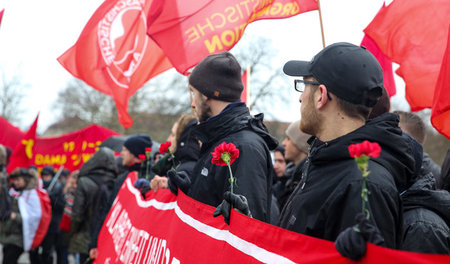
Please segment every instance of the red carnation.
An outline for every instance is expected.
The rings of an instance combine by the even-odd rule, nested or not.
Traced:
[[[146,159],[146,155],[144,154],[139,154],[138,157],[141,161],[142,159],[142,161]]]
[[[145,150],[145,152],[151,152],[152,150],[152,148],[148,147],[146,147]]]
[[[364,155],[376,158],[380,155],[381,149],[381,148],[378,143],[374,142],[373,143],[366,140],[361,143],[357,144],[353,144],[348,147],[349,152],[351,157],[356,158],[361,156]]]
[[[239,157],[239,151],[233,143],[228,143],[222,142],[220,145],[215,148],[214,152],[211,153],[213,157],[211,162],[214,164],[221,166],[225,166],[230,165]]]
[[[161,144],[159,149],[159,153],[163,154],[169,151],[169,147],[171,146],[171,142],[169,141],[166,142]]]

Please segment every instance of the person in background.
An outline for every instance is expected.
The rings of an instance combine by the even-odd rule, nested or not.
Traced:
[[[125,141],[120,154],[122,158],[115,159],[115,163],[120,160],[122,160],[122,168],[123,172],[115,179],[112,190],[108,198],[104,202],[94,225],[93,232],[90,240],[87,244],[89,248],[89,257],[94,260],[97,256],[97,238],[106,217],[122,185],[130,172],[136,171],[141,175],[145,174],[146,163],[142,164],[139,155],[145,155],[145,150],[152,147],[153,143],[150,136],[146,134],[137,134],[131,136]]]
[[[414,176],[411,180],[411,186],[405,191],[400,194],[403,204],[403,239],[401,247],[402,250],[421,253],[444,254],[450,254],[450,194],[448,191],[435,189],[435,179],[431,172],[425,172],[421,169],[422,165],[423,151],[421,144],[407,134],[404,134],[409,141],[414,154],[415,162]]]
[[[412,137],[423,146],[426,138],[426,129],[425,124],[422,119],[416,114],[408,112],[400,111],[395,111],[392,113],[398,114],[400,119],[399,126],[403,131]],[[442,180],[440,176],[441,172],[440,166],[435,163],[426,152],[423,152],[423,157],[421,170],[423,171],[420,173],[424,175],[430,172],[434,177],[436,182],[436,186],[441,186]]]
[[[282,143],[285,149],[285,158],[290,161],[286,167],[284,175],[273,188],[274,194],[278,201],[280,208],[283,208],[286,201],[297,185],[300,181],[302,176],[302,170],[308,151],[309,146],[307,142],[311,135],[302,132],[299,128],[300,121],[292,122],[285,131],[286,136]]]
[[[64,211],[59,227],[62,232],[62,241],[60,241],[63,252],[63,257],[64,263],[68,263],[68,257],[69,253],[68,248],[71,235],[70,231],[72,211],[73,203],[77,186],[77,182],[78,178],[79,170],[77,170],[70,173],[63,191],[65,200],[65,204]],[[73,254],[75,262],[75,264],[79,264],[79,254]]]
[[[159,162],[156,162],[152,169],[157,174],[153,183],[160,182],[161,186],[167,186],[167,180],[166,174],[169,169],[175,169],[178,171],[184,171],[191,174],[198,159],[200,150],[200,145],[197,139],[192,134],[193,128],[197,125],[197,120],[193,114],[182,114],[172,126],[171,133],[168,138],[167,141],[171,142],[170,150],[173,154],[175,158],[174,163],[168,154],[163,155]],[[154,185],[153,188],[157,188]]]
[[[278,178],[284,177],[285,173],[286,166],[288,162],[285,157],[285,148],[281,145],[280,145],[276,147],[274,151],[274,168],[277,178],[274,178],[274,182],[275,182],[279,179]]]
[[[3,264],[16,264],[20,256],[24,251],[22,217],[19,209],[18,198],[22,195],[24,190],[30,190],[38,188],[38,175],[36,171],[23,168],[16,168],[9,176],[12,182],[12,187],[13,189],[12,194],[11,209],[8,217],[1,220],[0,229],[0,242],[3,246]]]
[[[89,254],[89,247],[92,237],[97,234],[94,233],[96,220],[99,216],[103,202],[107,199],[113,188],[115,180],[117,176],[117,168],[114,154],[111,149],[104,147],[100,147],[98,151],[81,167],[78,177],[77,186],[72,208],[71,223],[71,232],[73,233],[69,245],[69,252],[80,254],[80,263],[88,262]]]
[[[41,177],[44,189],[48,192],[50,198],[52,209],[52,218],[46,235],[40,246],[30,251],[30,262],[33,264],[38,264],[53,263],[53,252],[56,251],[57,260],[57,264],[63,263],[63,253],[58,243],[58,238],[62,235],[59,226],[63,212],[65,203],[63,191],[63,185],[59,181],[59,179],[54,179],[55,173],[53,166],[44,166],[41,171]]]

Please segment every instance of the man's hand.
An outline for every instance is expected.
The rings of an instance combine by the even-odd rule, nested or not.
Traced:
[[[146,198],[146,194],[150,189],[150,182],[148,180],[141,178],[137,180],[136,180],[134,184],[134,187],[140,190],[142,196],[145,201]]]
[[[349,258],[353,260],[358,260],[364,256],[366,252],[366,241],[376,245],[384,246],[385,244],[384,239],[381,235],[377,227],[371,224],[369,220],[361,213],[358,213],[355,218],[357,225],[348,228],[341,232],[337,238],[335,242],[335,246],[339,253],[343,256]]]
[[[168,179],[167,177],[163,177],[156,175],[155,175],[153,179],[152,179],[150,183],[150,188],[156,193],[159,188],[166,189],[168,188]]]
[[[167,173],[169,179],[168,182],[168,186],[171,192],[175,194],[176,195],[178,195],[178,188],[184,193],[186,194],[189,190],[191,183],[189,175],[184,171],[177,172],[173,170],[169,170]]]
[[[228,191],[224,193],[224,199],[221,204],[217,207],[213,213],[213,216],[216,217],[222,214],[225,220],[225,223],[229,225],[230,221],[230,218],[231,208],[234,208],[241,213],[250,217],[252,217],[251,212],[250,212],[247,200],[245,196],[237,194],[230,194],[232,193]]]
[[[90,248],[89,254],[89,258],[91,259],[95,259],[97,258],[97,254],[98,254],[97,248],[92,248],[91,250]]]

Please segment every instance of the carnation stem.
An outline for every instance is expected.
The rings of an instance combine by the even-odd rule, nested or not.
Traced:
[[[231,194],[235,193],[233,192],[234,178],[232,174],[231,167],[228,163],[227,165],[229,170],[230,176],[230,188]]]

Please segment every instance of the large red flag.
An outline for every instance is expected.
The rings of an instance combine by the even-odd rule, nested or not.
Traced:
[[[27,132],[22,139],[20,143],[18,143],[11,154],[10,161],[7,167],[7,171],[8,173],[12,172],[15,168],[20,167],[28,168],[32,164],[33,158],[33,151],[35,143],[36,137],[36,133],[39,114],[38,114],[35,120]]]
[[[410,105],[412,111],[416,111],[426,108],[432,107],[434,91],[438,77],[447,39],[450,9],[450,5],[448,0],[395,0],[377,15],[364,31],[369,36],[374,40],[382,52],[393,61],[399,64],[400,66],[396,73],[404,79],[406,86],[406,98]]]
[[[298,14],[318,9],[317,0],[283,0],[261,1],[244,1],[238,0],[218,1],[204,0],[196,2],[192,6],[192,1],[176,0],[160,1],[160,5],[154,8],[152,13],[155,13],[148,28],[148,35],[152,37],[164,51],[174,67],[181,73],[185,74],[187,70],[194,66],[207,55],[230,49],[239,41],[247,25],[254,21],[264,19],[272,19],[292,17]]]
[[[443,135],[450,139],[450,25],[449,27],[447,41],[447,45],[446,49],[442,63],[439,76],[436,87],[434,93],[433,103],[431,117],[431,122],[436,129]]]
[[[147,15],[153,0],[132,1],[120,0],[106,0],[96,11],[88,22],[76,43],[57,60],[72,74],[96,89],[112,97],[115,102],[118,111],[119,121],[125,128],[129,128],[133,122],[128,112],[128,99],[151,78],[172,67],[163,52],[153,40],[146,35],[147,27]]]

